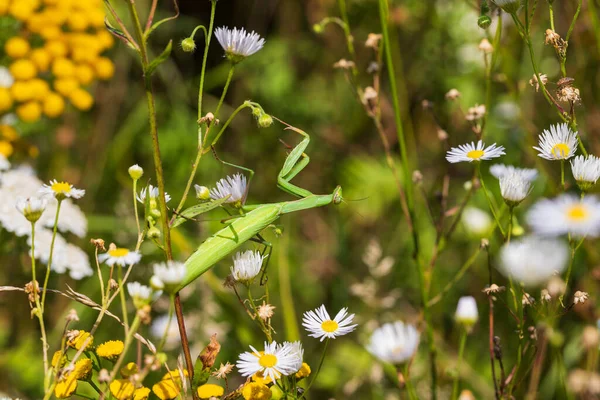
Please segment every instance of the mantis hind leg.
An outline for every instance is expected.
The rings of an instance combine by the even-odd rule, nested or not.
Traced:
[[[225,165],[244,171],[248,172],[248,179],[246,187],[245,192],[242,199],[242,204],[244,204],[246,200],[248,193],[251,181],[254,175],[254,171],[252,169],[248,168],[242,166],[227,162],[221,159],[220,158],[217,154],[215,149],[214,146],[211,146],[211,149],[214,156],[216,160]]]
[[[304,138],[298,145],[292,148],[285,161],[283,166],[278,175],[278,186],[284,191],[292,195],[304,198],[312,195],[311,191],[298,187],[290,182],[294,177],[306,167],[310,161],[310,157],[304,152],[310,141],[310,137],[306,132],[291,126],[285,129],[290,129],[303,136]]]
[[[264,246],[261,252],[261,256],[265,257],[260,273],[260,285],[263,286],[267,283],[268,279],[267,272],[268,264],[269,264],[273,248],[272,244],[264,239],[259,233],[253,238],[249,240],[260,244]]]

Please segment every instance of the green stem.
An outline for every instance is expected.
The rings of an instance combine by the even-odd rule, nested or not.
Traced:
[[[513,206],[509,206],[509,220],[507,232],[507,237],[506,242],[509,243],[510,243],[512,231],[513,229],[514,207]]]
[[[496,62],[499,51],[499,45],[501,36],[502,28],[502,12],[498,16],[497,26],[492,46],[493,50],[491,61],[488,66],[486,70],[485,93],[485,101],[486,111],[483,122],[483,127],[481,133],[481,137],[483,137],[484,131],[491,108],[491,91],[492,73],[494,66]]]
[[[123,322],[125,333],[126,336],[128,333],[129,328],[127,311],[127,307],[125,293],[123,286],[122,272],[122,268],[121,265],[118,265],[117,273],[118,275],[118,282],[120,289],[121,287],[120,293],[121,311],[122,309]]]
[[[502,227],[496,212],[490,196],[486,188],[480,166],[480,162],[477,162],[477,164],[476,168],[480,179],[481,187],[482,188],[484,193],[490,209],[494,218],[503,237],[505,237],[505,233]]]
[[[44,388],[46,392],[50,384],[49,379],[49,369],[47,349],[48,348],[44,321],[43,316],[43,310],[41,305],[39,296],[37,292],[38,286],[36,279],[35,247],[35,222],[32,222],[31,241],[31,261],[32,275],[33,295],[37,310],[36,315],[40,323],[41,337],[43,349],[44,378]]]
[[[280,245],[278,249],[278,271],[280,294],[282,309],[287,310],[283,315],[286,336],[288,341],[292,342],[300,339],[300,336],[294,303],[294,297],[292,291],[292,287],[290,279],[290,265],[288,257],[289,241],[290,235],[283,235],[280,241]]]
[[[320,359],[317,370],[316,371],[311,381],[305,390],[305,393],[308,393],[309,390],[312,386],[316,380],[319,374],[323,364],[330,339],[328,337],[325,341],[323,352]]]
[[[170,302],[169,306],[167,324],[164,332],[163,333],[161,340],[157,348],[157,352],[161,352],[166,342],[170,328],[174,311],[174,306],[175,302],[174,299],[174,295],[170,295]]]
[[[578,0],[578,3],[577,8],[570,25],[567,34],[564,41],[568,42],[574,29],[576,21],[580,13],[582,5],[582,0]]]
[[[387,0],[379,0],[379,12],[383,38],[383,42],[390,86],[393,103],[395,122],[403,167],[403,171],[405,176],[404,183],[406,190],[407,200],[409,208],[412,209],[413,205],[412,180],[407,152],[407,147],[401,117],[401,113],[398,94],[393,60],[388,29],[388,20],[389,10]],[[434,391],[434,397],[436,396]]]
[[[342,28],[344,32],[346,38],[346,42],[347,48],[352,60],[355,60],[355,51],[353,43],[353,38],[350,29],[349,21],[346,8],[346,0],[338,0],[338,4],[341,16],[343,21]],[[355,64],[352,69],[353,74],[355,77],[359,74]]]
[[[136,316],[133,321],[125,340],[123,352],[122,352],[114,366],[110,376],[110,381],[113,381],[116,375],[120,370],[122,364],[127,354],[129,348],[139,327],[141,322],[141,319],[138,312]]]
[[[136,200],[137,190],[137,179],[133,179],[133,186],[132,190],[133,198],[134,211],[137,229],[138,235],[138,239],[141,235],[141,228],[139,220],[137,198]]]
[[[555,31],[554,15],[553,4],[549,2],[548,1],[549,10],[550,26],[552,31]]]
[[[467,332],[464,328],[461,333],[460,341],[459,350],[456,369],[456,375],[454,379],[452,396],[452,400],[456,400],[458,397],[458,393],[460,377],[459,369],[462,362],[465,345],[467,337]]]
[[[233,112],[221,129],[212,141],[210,146],[215,146],[218,141],[226,129],[238,113],[243,109],[251,106],[249,102],[244,102]]]
[[[52,239],[51,240],[50,251],[46,271],[42,293],[41,308],[41,312],[44,312],[47,287],[49,279],[53,257],[55,241],[57,233],[59,215],[62,202],[62,199],[57,199],[58,203],[54,222]]]
[[[408,360],[404,365],[403,376],[404,374],[405,385],[408,396],[410,400],[417,399],[418,399],[415,392],[412,382],[410,378],[409,371],[410,362]]]
[[[561,185],[564,192],[566,190],[565,185],[565,160],[563,159],[560,160],[561,170]]]

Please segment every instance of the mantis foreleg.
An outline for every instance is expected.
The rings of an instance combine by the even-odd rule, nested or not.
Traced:
[[[300,143],[291,150],[285,161],[283,166],[278,175],[278,187],[292,195],[300,197],[307,197],[313,194],[309,191],[299,187],[290,183],[290,180],[294,178],[310,161],[309,156],[304,152],[310,141],[310,137],[307,133],[289,125],[286,129],[290,129],[303,136],[304,138]]]

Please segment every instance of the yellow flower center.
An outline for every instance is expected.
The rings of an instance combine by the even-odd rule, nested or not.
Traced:
[[[264,354],[260,356],[259,361],[260,366],[264,367],[265,368],[269,368],[274,367],[277,363],[277,358],[275,355],[271,354]]]
[[[322,323],[321,326],[324,331],[330,333],[335,332],[338,328],[339,327],[338,323],[332,320],[327,320]]]
[[[467,153],[467,157],[475,160],[479,159],[484,155],[484,151],[482,150],[472,150]]]
[[[572,207],[567,211],[567,218],[573,221],[580,221],[585,220],[588,216],[588,211],[583,205],[579,204]]]
[[[569,145],[562,143],[561,143],[554,145],[551,152],[555,157],[563,159],[567,157],[570,151]]]
[[[71,185],[65,182],[55,182],[57,183],[52,184],[51,188],[54,192],[59,193],[69,193],[71,190]]]
[[[109,250],[108,253],[111,257],[122,257],[126,256],[129,252],[129,250],[125,248],[117,248],[115,249]]]
[[[205,384],[198,387],[197,392],[200,399],[209,399],[212,397],[219,397],[223,395],[224,393],[224,388],[218,385],[212,384]]]

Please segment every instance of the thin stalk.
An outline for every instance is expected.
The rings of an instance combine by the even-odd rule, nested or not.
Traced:
[[[127,312],[127,306],[126,302],[125,291],[121,290],[120,295],[121,309],[122,313],[125,336],[127,336],[129,329],[128,317]],[[117,273],[118,283],[121,288],[123,285],[122,266],[118,265]]]
[[[565,160],[563,159],[560,160],[561,170],[561,185],[564,192],[566,190],[565,185]]]
[[[492,55],[491,60],[486,70],[485,93],[485,100],[486,112],[484,116],[483,124],[481,132],[481,138],[483,137],[489,113],[491,109],[491,92],[492,74],[497,58],[499,51],[499,45],[501,36],[502,28],[502,13],[499,13],[497,25],[495,34],[492,45],[493,51]]]
[[[405,381],[405,385],[406,389],[409,399],[413,400],[414,399],[418,399],[411,381],[409,373],[410,362],[406,361],[404,365],[404,369],[403,373]]]
[[[122,364],[127,354],[129,348],[140,325],[141,319],[138,313],[136,313],[136,316],[133,321],[130,329],[126,337],[123,351],[114,365],[113,369],[110,376],[110,381],[113,381],[117,374],[120,370]]]
[[[43,349],[44,379],[44,390],[47,391],[49,384],[48,366],[47,341],[45,328],[45,324],[43,318],[43,311],[37,291],[38,291],[38,285],[36,279],[35,247],[35,222],[30,223],[32,227],[31,234],[31,261],[32,275],[33,295],[37,310],[36,315],[40,323],[41,337]]]
[[[456,375],[454,379],[452,396],[452,400],[456,400],[458,397],[459,382],[460,378],[459,369],[462,362],[463,355],[466,341],[467,337],[467,330],[463,329],[461,333],[459,349],[456,371]]]
[[[137,192],[137,179],[133,179],[133,186],[132,190],[133,200],[134,210],[137,229],[138,235],[139,238],[141,235],[141,228],[139,220],[137,200],[136,198]]]
[[[57,199],[58,203],[54,222],[52,239],[51,240],[50,250],[44,282],[42,293],[41,308],[41,312],[44,313],[46,292],[50,274],[53,256],[55,241],[57,233],[58,225],[58,221],[62,200],[63,199]]]
[[[494,218],[503,237],[505,237],[505,233],[502,227],[499,219],[496,212],[489,193],[488,192],[486,188],[484,179],[481,171],[480,164],[478,161],[476,168],[480,179],[481,187],[482,188],[484,193],[490,209]]]
[[[305,393],[308,393],[309,390],[316,380],[318,376],[324,362],[325,357],[328,346],[328,344],[330,340],[328,337],[325,341],[323,352],[320,359],[317,370],[316,371],[311,381],[305,390]]]
[[[348,51],[350,55],[353,60],[355,59],[355,51],[353,43],[353,37],[351,33],[350,28],[349,21],[346,8],[346,0],[338,0],[338,4],[340,12],[341,17],[343,21],[342,30],[343,28],[346,39],[346,43]],[[352,69],[353,74],[355,77],[358,75],[358,71],[355,65]]]
[[[514,207],[513,206],[509,206],[509,219],[507,231],[506,242],[509,243],[510,243],[512,231],[513,229],[514,209]]]
[[[554,15],[553,4],[550,2],[548,2],[549,10],[550,26],[552,31],[555,31]]]
[[[175,306],[174,305],[175,301],[174,299],[174,295],[170,295],[170,302],[169,306],[167,323],[160,342],[157,348],[157,353],[161,352],[166,342],[170,328],[174,311]]]

